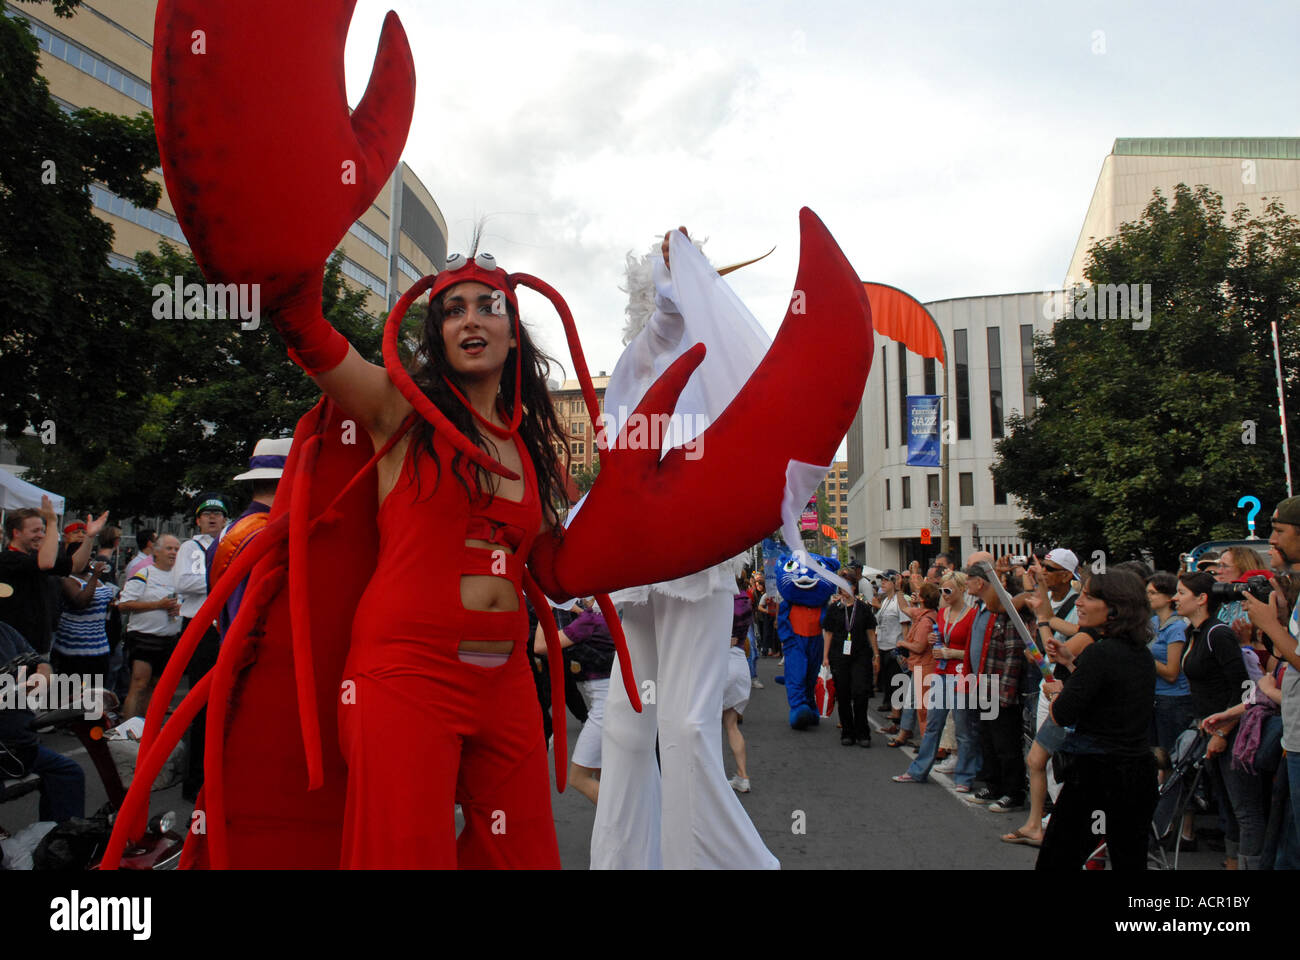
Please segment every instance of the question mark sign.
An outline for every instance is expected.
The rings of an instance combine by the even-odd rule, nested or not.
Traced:
[[[1249,505],[1251,506],[1247,519],[1250,535],[1253,539],[1255,531],[1255,519],[1261,508],[1261,503],[1258,498],[1251,496],[1242,496],[1237,503],[1238,508]]]

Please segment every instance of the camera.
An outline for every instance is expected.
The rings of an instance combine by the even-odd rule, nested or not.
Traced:
[[[1242,594],[1247,592],[1262,602],[1268,602],[1273,588],[1269,579],[1262,575],[1257,574],[1248,578],[1245,582],[1233,583],[1216,583],[1211,586],[1210,596],[1221,603],[1227,603],[1241,599]]]

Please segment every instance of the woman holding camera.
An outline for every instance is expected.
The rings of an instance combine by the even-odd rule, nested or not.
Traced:
[[[1038,870],[1077,870],[1082,866],[1104,833],[1113,870],[1145,870],[1148,832],[1158,793],[1155,761],[1147,742],[1153,711],[1156,670],[1146,646],[1151,634],[1144,584],[1137,576],[1124,570],[1090,576],[1076,603],[1079,628],[1095,630],[1100,638],[1075,657],[1066,644],[1053,639],[1047,641],[1049,657],[1069,671],[1066,680],[1046,683],[1042,692],[1051,699],[1050,717],[1062,727],[1074,727],[1059,751],[1068,757],[1063,787],[1046,830],[1036,866]]]
[[[1202,718],[1202,729],[1211,734],[1206,754],[1207,767],[1225,823],[1225,842],[1228,856],[1225,866],[1229,869],[1259,869],[1264,829],[1260,778],[1232,768],[1231,759],[1239,719],[1215,717],[1237,704],[1252,687],[1233,630],[1214,617],[1222,601],[1214,593],[1214,579],[1208,572],[1180,575],[1176,601],[1177,612],[1188,619],[1187,645],[1181,666],[1189,682],[1195,716]]]

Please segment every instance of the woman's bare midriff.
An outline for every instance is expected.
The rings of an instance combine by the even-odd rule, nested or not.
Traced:
[[[472,575],[460,577],[461,604],[464,609],[490,613],[515,611],[519,609],[519,599],[510,581],[500,577]],[[407,449],[411,441],[409,435],[402,438],[377,466],[377,474],[380,508],[394,488],[400,476]],[[461,652],[509,654],[515,644],[510,641],[488,641],[466,640],[459,643],[458,648]],[[465,545],[513,553],[504,545],[468,538]],[[523,482],[501,480],[507,488],[514,485],[518,489],[499,491],[518,498],[523,496]],[[372,437],[376,452],[388,440]],[[518,455],[511,444],[509,453]]]

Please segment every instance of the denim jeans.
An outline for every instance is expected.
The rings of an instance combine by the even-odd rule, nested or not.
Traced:
[[[751,623],[748,632],[749,648],[749,652],[747,660],[751,679],[756,678],[757,673],[756,668],[756,662],[758,654],[758,647],[756,637],[756,627]]]
[[[1300,753],[1288,753],[1285,759],[1285,774],[1288,780],[1290,808],[1283,820],[1283,833],[1279,840],[1275,869],[1300,869]]]
[[[947,716],[950,710],[954,712],[954,728],[958,743],[957,762],[954,777],[957,784],[971,787],[981,762],[981,753],[977,726],[978,708],[957,708],[957,676],[944,676],[942,704],[929,709],[926,732],[916,757],[906,772],[914,779],[922,781],[926,780],[934,763]]]
[[[1228,736],[1225,750],[1211,759],[1207,766],[1219,799],[1220,814],[1225,826],[1225,841],[1238,843],[1238,854],[1243,868],[1253,870],[1259,869],[1265,829],[1262,805],[1262,777],[1231,768],[1233,746],[1240,727]]]
[[[72,818],[85,818],[85,776],[80,766],[74,761],[41,745],[29,770],[41,776],[39,811],[40,821],[62,822]]]

